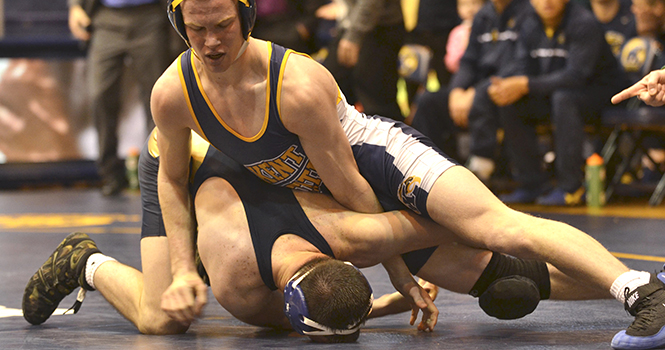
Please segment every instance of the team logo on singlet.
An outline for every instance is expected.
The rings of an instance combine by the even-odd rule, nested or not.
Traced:
[[[417,206],[416,202],[415,189],[420,186],[421,181],[421,177],[411,176],[403,180],[400,184],[398,188],[398,199],[406,206],[410,209],[419,214],[421,214]]]
[[[288,149],[278,156],[272,159],[264,160],[251,164],[246,164],[245,167],[265,182],[284,187],[315,192],[321,192],[321,179],[305,154],[297,151],[298,147],[292,144]]]

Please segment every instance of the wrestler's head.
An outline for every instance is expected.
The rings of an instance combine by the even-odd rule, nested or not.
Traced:
[[[256,14],[255,0],[169,0],[167,10],[169,18],[173,26],[186,43],[191,47],[207,69],[213,72],[223,72],[234,62],[239,58],[248,46],[250,34],[255,22]]]
[[[301,268],[287,284],[284,292],[285,302],[285,313],[294,329],[301,334],[308,335],[313,341],[330,343],[353,342],[357,340],[360,332],[360,327],[364,322],[371,309],[373,298],[371,288],[367,280],[359,270],[351,264],[329,258],[320,258],[309,262]]]

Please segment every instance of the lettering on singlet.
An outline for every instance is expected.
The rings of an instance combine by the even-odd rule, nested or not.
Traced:
[[[305,155],[297,151],[297,145],[293,145],[277,157],[251,164],[244,165],[245,167],[262,180],[270,184],[283,185],[289,188],[309,191],[320,192],[321,180],[318,174]],[[307,163],[303,167],[303,162]]]

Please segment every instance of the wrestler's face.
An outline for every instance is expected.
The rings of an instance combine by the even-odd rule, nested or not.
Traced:
[[[558,24],[563,16],[566,5],[568,2],[568,0],[531,0],[531,3],[536,12],[541,19],[544,24],[547,25]]]
[[[192,47],[207,68],[215,72],[221,72],[226,71],[236,58],[244,42],[241,31],[240,19],[238,13],[237,0],[186,0],[181,4],[183,18],[186,28],[186,32]]]

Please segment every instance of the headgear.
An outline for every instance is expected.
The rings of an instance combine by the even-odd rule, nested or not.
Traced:
[[[299,285],[306,276],[313,271],[315,267],[300,276],[294,276],[287,284],[284,291],[284,297],[285,305],[284,312],[295,331],[302,335],[315,336],[340,335],[349,335],[355,333],[361,327],[362,319],[358,320],[357,324],[350,324],[347,329],[333,329],[315,321],[310,318],[307,305],[303,291]],[[365,316],[371,311],[373,300],[373,295],[370,288],[370,304]],[[347,264],[353,266],[351,263],[345,262]],[[356,269],[362,274],[360,270]]]
[[[255,23],[257,10],[256,9],[256,0],[237,0],[238,4],[240,19],[242,34],[244,39],[247,41]],[[167,5],[167,13],[169,20],[181,38],[186,42],[188,46],[191,46],[187,36],[180,6],[183,0],[168,0]]]

